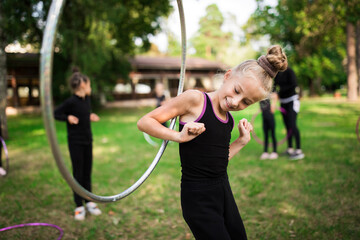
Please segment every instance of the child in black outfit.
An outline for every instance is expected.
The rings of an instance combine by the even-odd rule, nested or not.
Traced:
[[[297,116],[300,110],[300,105],[299,96],[296,90],[298,85],[297,84],[296,76],[293,70],[289,67],[286,71],[280,73],[275,77],[274,82],[274,86],[276,87],[278,96],[282,110],[283,121],[284,121],[287,131],[287,137],[288,147],[286,153],[289,157],[290,160],[296,160],[303,159],[306,155],[302,152],[301,145],[300,132],[297,123]],[[295,139],[296,147],[294,150],[292,142],[293,137]]]
[[[91,192],[91,176],[93,156],[92,155],[92,142],[91,121],[99,121],[100,119],[97,115],[91,112],[90,96],[91,92],[90,79],[78,71],[78,69],[74,69],[70,81],[71,88],[74,93],[71,97],[66,100],[59,106],[55,109],[55,120],[66,121],[67,125],[68,145],[73,171],[73,175],[80,185]],[[87,211],[94,215],[100,215],[101,211],[94,202],[90,202],[80,196],[74,192],[74,199],[76,206],[74,220],[85,220],[85,209],[82,202],[85,201]]]
[[[197,240],[247,240],[247,235],[236,202],[231,189],[227,173],[228,162],[250,141],[250,133],[253,129],[251,124],[245,118],[235,123],[230,111],[240,111],[255,103],[264,99],[268,96],[272,88],[272,82],[277,72],[285,70],[287,66],[287,59],[279,45],[269,48],[267,56],[263,55],[257,60],[248,60],[229,70],[222,76],[223,80],[222,86],[214,92],[206,93],[195,90],[188,90],[167,102],[141,118],[138,122],[138,128],[151,136],[179,143],[179,151],[182,170],[181,185],[181,205],[184,219]],[[179,132],[165,127],[160,124],[169,120],[179,115]],[[230,144],[233,127],[237,126],[240,136]]]
[[[260,101],[260,106],[262,113],[262,118],[264,137],[264,151],[261,156],[260,158],[261,160],[270,159],[276,159],[278,158],[277,149],[277,142],[275,132],[275,120],[272,108],[271,107],[270,99],[266,99],[262,101]],[[268,143],[269,132],[271,133],[273,148],[273,152],[269,154],[268,152],[268,148],[269,142]]]

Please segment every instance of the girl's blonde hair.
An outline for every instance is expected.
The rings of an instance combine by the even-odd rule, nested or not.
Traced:
[[[281,47],[279,45],[275,45],[268,48],[266,56],[262,56],[257,60],[248,60],[243,62],[237,66],[232,69],[232,75],[248,75],[253,77],[261,82],[263,87],[268,95],[272,90],[273,83],[273,79],[279,71],[285,71],[288,65],[287,58]]]

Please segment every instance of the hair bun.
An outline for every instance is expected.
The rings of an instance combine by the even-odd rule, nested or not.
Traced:
[[[72,73],[75,73],[80,72],[79,68],[75,66],[72,68]]]
[[[280,46],[278,45],[274,45],[269,48],[268,49],[266,57],[268,61],[277,71],[281,71],[281,72],[286,70],[288,66],[287,57]]]

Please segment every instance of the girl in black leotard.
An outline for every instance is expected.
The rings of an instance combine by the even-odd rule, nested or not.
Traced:
[[[74,177],[82,187],[91,192],[91,177],[93,156],[92,149],[92,142],[91,121],[100,121],[99,117],[91,111],[90,97],[91,91],[90,79],[78,71],[78,69],[74,69],[73,74],[70,78],[70,84],[74,94],[57,107],[54,114],[56,119],[62,121],[66,121],[67,125],[68,145],[73,171],[73,175]],[[94,202],[90,202],[80,196],[74,192],[74,200],[76,207],[74,217],[75,220],[84,220],[86,213],[86,210],[93,215],[100,215],[101,211]],[[85,202],[86,209],[82,204]]]
[[[284,121],[287,131],[287,138],[288,147],[285,154],[288,154],[291,160],[296,160],[304,158],[305,156],[301,149],[300,132],[297,126],[297,116],[300,110],[300,103],[298,94],[296,92],[297,84],[296,77],[294,72],[290,67],[287,70],[278,74],[275,78],[274,83],[280,103],[282,110],[283,121]],[[295,139],[296,147],[294,150],[292,143],[293,138]]]
[[[286,69],[287,65],[286,57],[279,46],[274,46],[268,50],[268,55],[262,56],[257,60],[248,60],[223,74],[223,85],[215,92],[205,93],[195,90],[189,90],[170,100],[160,107],[147,114],[138,121],[138,128],[152,136],[171,141],[179,142],[179,148],[182,171],[181,188],[181,204],[184,218],[197,240],[235,240],[247,239],[247,235],[228,180],[227,171],[228,162],[250,141],[251,124],[245,119],[240,120],[236,125],[239,131],[239,137],[230,144],[231,134],[234,124],[230,111],[239,111],[258,101],[262,100],[268,96],[272,88],[272,79],[278,71]],[[160,124],[173,118],[180,115],[179,131],[166,128]]]
[[[260,106],[262,113],[262,122],[264,137],[264,151],[260,158],[261,160],[270,159],[276,159],[278,158],[277,149],[277,141],[275,133],[275,119],[271,107],[270,99],[265,99],[267,100],[260,101]],[[269,133],[271,134],[273,149],[273,150],[270,154],[268,153],[269,137]]]

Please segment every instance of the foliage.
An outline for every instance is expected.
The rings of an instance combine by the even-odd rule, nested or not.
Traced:
[[[106,1],[84,0],[75,0],[71,1],[67,1],[59,28],[59,36],[57,44],[60,50],[60,54],[65,58],[70,66],[79,66],[82,71],[92,79],[94,79],[93,84],[95,95],[98,91],[103,92],[110,86],[113,86],[119,78],[128,80],[128,74],[131,68],[127,60],[127,58],[133,54],[137,48],[149,49],[150,45],[148,37],[155,34],[160,28],[160,17],[166,15],[170,12],[171,8],[168,0],[153,1],[147,0],[125,1],[118,1],[112,0]],[[135,40],[140,41],[142,45],[136,46]]]
[[[50,5],[50,1],[28,0],[1,0],[1,8],[2,20],[0,23],[0,27],[4,34],[0,37],[0,41],[4,42],[7,44],[17,41],[21,43],[29,43],[34,44],[34,47],[40,47],[42,36],[42,30],[46,21],[46,17],[47,15],[44,9],[48,9]]]
[[[0,5],[0,120],[0,126],[2,130],[2,134],[6,139],[8,136],[6,116],[5,112],[7,101],[7,77],[6,58],[5,47],[10,43],[16,40],[22,43],[32,43],[35,47],[39,47],[42,33],[40,29],[44,22],[46,17],[44,13],[41,9],[44,5],[48,6],[45,2],[45,4],[36,0],[1,0]]]
[[[130,66],[127,60],[137,48],[148,49],[150,45],[148,37],[155,34],[160,28],[160,17],[168,15],[172,7],[168,0],[160,0],[156,1],[146,0],[123,1],[113,0],[102,1],[92,0],[67,0],[60,21],[55,49],[61,60],[61,66],[54,66],[54,82],[62,85],[54,85],[55,90],[62,86],[67,86],[66,81],[71,72],[72,66],[77,66],[93,80],[92,84],[95,95],[108,89],[120,78],[127,80]],[[51,2],[50,0],[1,0],[3,19],[0,26],[6,34],[0,36],[7,44],[16,40],[22,43],[31,43],[36,48],[40,48],[42,36],[45,25],[47,12]],[[140,41],[140,46],[135,44],[135,40]],[[59,94],[54,96],[59,99]],[[54,94],[61,92],[56,90]]]
[[[289,161],[285,156],[273,161],[259,161],[263,148],[253,140],[229,162],[228,173],[234,196],[240,210],[249,239],[315,239],[319,240],[338,239],[356,240],[360,234],[359,218],[360,178],[360,142],[356,140],[355,127],[360,111],[358,103],[350,104],[340,100],[328,99],[302,99],[298,119],[305,159],[298,161]],[[10,171],[8,176],[0,179],[0,201],[2,205],[0,209],[0,228],[31,222],[44,222],[59,225],[64,231],[64,239],[165,239],[173,240],[194,239],[182,216],[180,202],[180,177],[181,171],[178,153],[178,144],[170,142],[159,164],[143,185],[128,197],[115,203],[99,204],[103,214],[97,217],[87,215],[85,222],[73,222],[74,205],[71,190],[61,176],[54,162],[40,115],[20,115],[9,117],[9,130],[12,136],[7,142],[10,158]],[[138,108],[136,109],[106,109],[98,112],[101,121],[93,124],[94,145],[93,190],[95,194],[110,195],[123,191],[137,180],[150,164],[158,149],[154,148],[144,140],[142,133],[137,130],[136,121],[151,108]],[[1,239],[56,239],[59,233],[52,228],[40,227],[30,227],[0,233]],[[55,122],[61,151],[67,165],[71,171],[68,153],[65,122]],[[236,122],[244,117],[250,120],[252,115],[259,110],[260,105],[256,104],[238,113],[233,113]],[[280,113],[276,112],[276,129],[279,139],[285,135]],[[261,115],[254,120],[254,128],[257,135],[262,136]],[[280,145],[278,151],[285,151],[285,145]],[[235,128],[233,139],[239,135]]]
[[[190,44],[196,51],[195,56],[204,58],[213,59],[218,59],[219,57],[229,44],[230,40],[232,37],[232,33],[223,32],[221,28],[224,22],[224,18],[222,14],[219,10],[216,4],[211,4],[206,9],[206,15],[200,18],[199,25],[199,29],[195,36],[190,39]]]
[[[222,29],[225,22],[225,18],[218,8],[216,4],[212,4],[207,7],[205,16],[201,17],[199,21],[199,30],[189,41],[189,49],[196,50],[189,55],[218,61],[226,64],[227,66],[232,67],[248,59],[255,58],[256,53],[248,42],[242,42],[235,38],[241,36],[236,36],[231,32],[226,32]],[[236,22],[236,15],[229,13],[226,20],[228,25],[231,24],[234,29],[239,27]],[[174,48],[177,54],[179,45],[174,38],[170,35],[169,45],[170,53]],[[173,43],[174,39],[176,43]]]
[[[168,34],[168,45],[167,54],[170,56],[181,56],[182,51],[182,47],[180,42],[177,38],[174,33],[170,32]]]
[[[258,7],[254,14],[252,15],[244,29],[247,33],[247,38],[266,35],[270,37],[271,42],[284,45],[289,56],[290,63],[299,77],[300,83],[303,87],[309,87],[313,93],[319,93],[321,84],[333,90],[346,82],[345,68],[343,60],[346,56],[346,35],[345,31],[346,19],[346,14],[349,10],[344,1],[334,0],[319,0],[315,1],[301,0],[281,0],[277,6],[273,7],[266,5],[263,0],[257,0]]]

